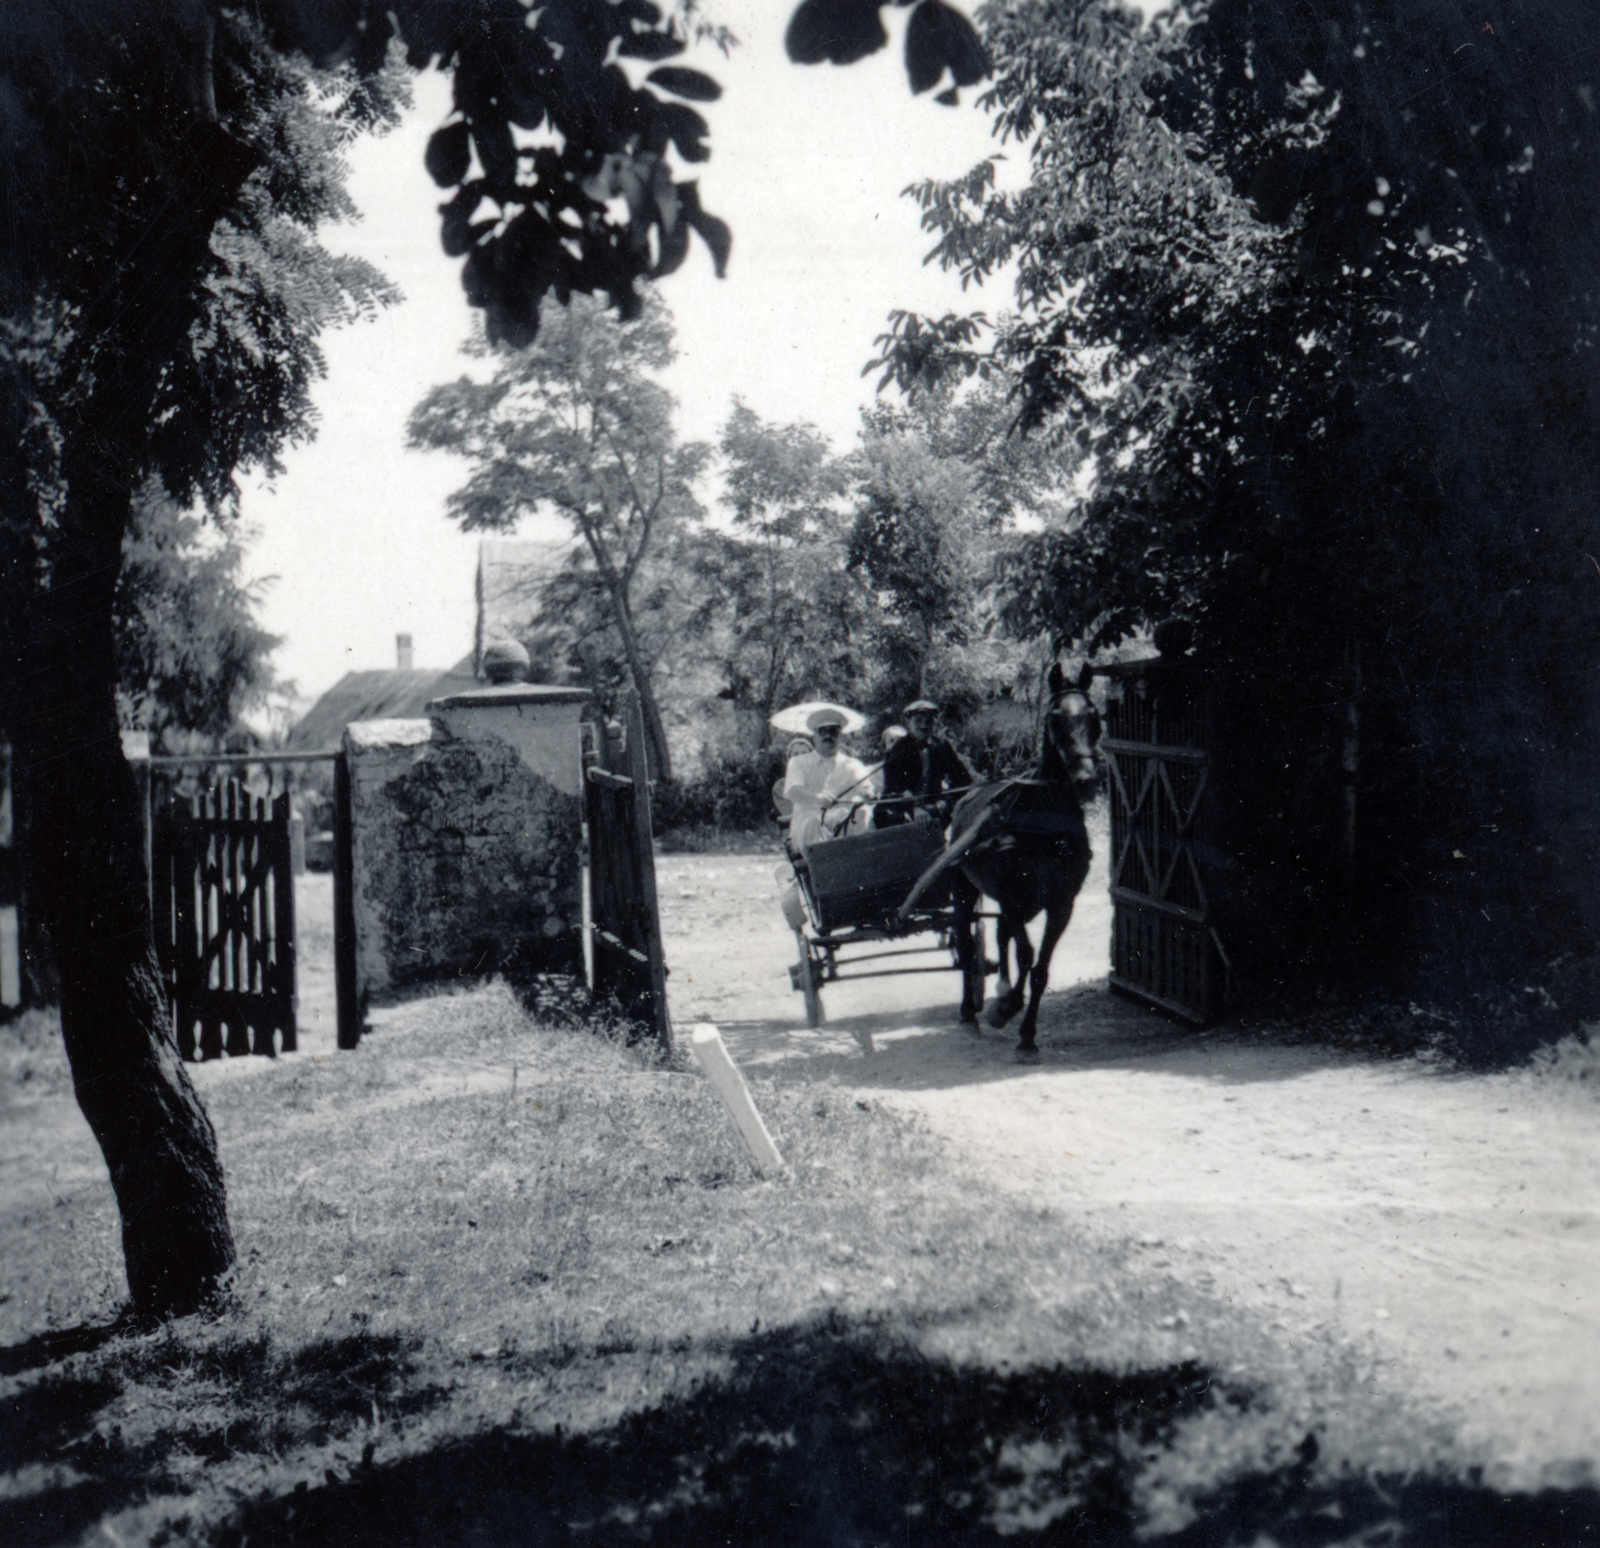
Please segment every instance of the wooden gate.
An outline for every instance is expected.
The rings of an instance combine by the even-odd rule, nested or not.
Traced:
[[[1200,670],[1189,663],[1148,660],[1112,669],[1106,734],[1100,745],[1109,763],[1111,812],[1110,888],[1114,909],[1111,985],[1199,1026],[1212,1020],[1221,1011],[1224,963],[1213,916],[1214,888],[1208,872],[1215,854],[1211,755],[1213,724],[1211,696]]]
[[[294,910],[289,797],[286,791],[269,802],[232,779],[191,798],[171,794],[158,808],[151,841],[158,956],[167,978],[180,1052],[185,1059],[294,1051],[296,1044]]]
[[[587,829],[591,990],[597,999],[614,1000],[631,1020],[650,1027],[665,1050],[672,1045],[665,986],[666,970],[659,923],[643,717],[635,694],[628,694],[625,706],[625,748],[602,736],[585,749],[585,817]]]

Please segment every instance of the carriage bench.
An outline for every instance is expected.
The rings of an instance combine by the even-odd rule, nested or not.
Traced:
[[[845,979],[930,969],[875,966],[879,958],[917,956],[931,951],[945,958],[944,971],[956,960],[951,933],[954,923],[948,882],[937,883],[922,899],[910,919],[900,920],[899,909],[922,874],[944,850],[943,836],[936,827],[923,832],[911,823],[812,845],[807,859],[791,859],[806,915],[805,929],[796,932],[800,960],[790,969],[792,985],[804,995],[808,1025],[817,1026],[823,1020],[819,986]],[[934,944],[851,955],[844,964],[858,970],[841,974],[840,948],[899,942],[932,932],[937,938]]]

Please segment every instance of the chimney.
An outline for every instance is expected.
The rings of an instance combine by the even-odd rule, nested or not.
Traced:
[[[402,671],[410,671],[414,669],[413,646],[413,641],[411,633],[398,633],[396,638],[397,668]]]

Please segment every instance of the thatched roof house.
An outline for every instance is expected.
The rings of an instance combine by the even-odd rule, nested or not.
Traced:
[[[469,654],[448,670],[391,669],[350,672],[324,693],[290,732],[287,739],[289,749],[326,750],[339,747],[346,725],[359,720],[425,718],[429,701],[480,686],[474,670],[474,654]]]
[[[393,669],[349,672],[321,696],[288,735],[289,749],[324,750],[339,746],[346,725],[358,721],[425,717],[430,700],[482,686],[482,654],[490,644],[524,637],[537,616],[539,595],[547,580],[565,565],[573,549],[571,541],[553,543],[519,539],[482,539],[475,579],[477,614],[473,651],[446,671],[413,669],[410,635],[397,635],[397,666]]]

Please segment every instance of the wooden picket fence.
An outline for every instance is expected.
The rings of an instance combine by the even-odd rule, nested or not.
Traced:
[[[270,799],[256,795],[234,778],[193,796],[169,795],[156,810],[152,834],[153,891],[158,956],[167,979],[180,1054],[187,1059],[294,1051],[296,1047],[295,928],[289,793]]]

